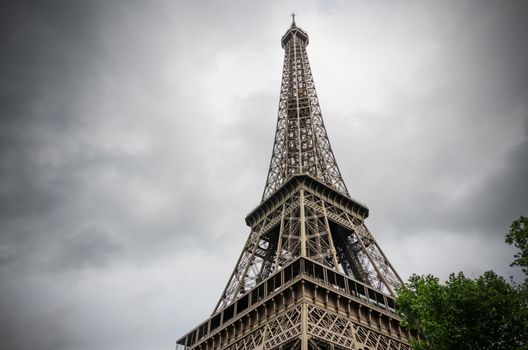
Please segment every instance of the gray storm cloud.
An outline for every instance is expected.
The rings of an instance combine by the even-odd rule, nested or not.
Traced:
[[[528,4],[522,1],[372,2],[290,2],[76,1],[13,1],[0,4],[0,309],[0,336],[7,349],[172,349],[175,339],[211,313],[247,236],[243,218],[260,201],[273,141],[283,56],[279,39],[289,24],[288,14],[295,9],[298,24],[310,34],[309,54],[322,111],[335,155],[352,196],[370,206],[369,226],[400,274],[434,273],[442,277],[460,269],[473,276],[491,268],[507,277],[519,272],[508,267],[514,252],[502,242],[510,221],[528,212],[528,41]]]

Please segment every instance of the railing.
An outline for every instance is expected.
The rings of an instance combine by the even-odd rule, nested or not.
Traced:
[[[396,313],[395,306],[393,298],[370,287],[360,282],[354,280],[346,276],[316,262],[308,259],[302,259],[303,266],[302,273],[307,279],[344,294],[349,297],[352,296],[379,308],[391,313]]]
[[[177,350],[182,350],[195,344],[248,310],[253,306],[263,302],[284,289],[288,284],[292,284],[302,278],[323,286],[349,297],[354,298],[363,303],[367,303],[386,312],[395,314],[396,312],[393,298],[347,276],[310,259],[299,257],[255,286],[255,287],[201,324],[177,341]]]

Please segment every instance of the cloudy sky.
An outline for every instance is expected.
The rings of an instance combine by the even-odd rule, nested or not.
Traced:
[[[0,339],[8,349],[173,349],[175,340],[209,315],[217,301],[249,232],[242,219],[260,200],[271,153],[277,111],[283,55],[279,39],[290,24],[289,12],[297,12],[297,24],[310,34],[308,52],[323,113],[334,152],[351,195],[370,206],[369,227],[404,280],[412,273],[433,273],[442,278],[461,270],[474,278],[489,268],[507,277],[519,273],[509,267],[514,251],[502,242],[511,220],[528,213],[528,9],[527,1],[167,1],[18,1],[3,1],[0,10],[0,311]]]

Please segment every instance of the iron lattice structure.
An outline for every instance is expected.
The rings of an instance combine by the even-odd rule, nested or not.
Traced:
[[[180,339],[176,344],[191,349],[374,349],[409,349],[409,333],[402,330],[394,306],[393,298],[402,281],[365,224],[369,211],[365,205],[351,198],[340,173],[324,125],[306,50],[309,35],[293,23],[281,40],[285,53],[277,127],[269,171],[261,203],[245,219],[251,230],[235,268],[210,318]]]
[[[277,125],[271,161],[263,196],[263,200],[268,197],[289,179],[293,176],[300,174],[308,174],[345,195],[349,194],[341,175],[331,148],[322,117],[306,49],[309,41],[307,34],[293,23],[292,26],[282,38],[282,46],[285,51]]]

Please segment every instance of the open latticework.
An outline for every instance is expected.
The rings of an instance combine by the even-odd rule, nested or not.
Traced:
[[[308,35],[293,22],[292,26],[282,38],[282,45],[285,51],[277,125],[271,160],[266,184],[263,195],[264,200],[294,175],[303,174],[308,174],[347,196],[348,191],[342,178],[330,145],[324,124],[306,49],[308,42]]]
[[[393,298],[402,281],[365,224],[369,211],[365,205],[351,198],[343,180],[334,157],[323,121],[307,55],[308,35],[294,24],[281,39],[285,54],[277,127],[269,171],[261,203],[246,218],[250,233],[242,252],[211,317],[179,340],[178,345],[184,348],[205,350],[222,349],[244,350],[255,349],[306,349],[410,350],[409,341],[410,334],[401,329]]]

